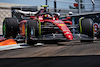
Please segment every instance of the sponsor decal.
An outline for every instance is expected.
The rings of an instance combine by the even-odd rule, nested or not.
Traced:
[[[65,26],[65,24],[59,24],[59,26]]]
[[[100,24],[96,23],[93,24],[94,28],[94,34],[96,34]]]
[[[43,18],[41,17],[39,17],[39,20],[43,20]]]

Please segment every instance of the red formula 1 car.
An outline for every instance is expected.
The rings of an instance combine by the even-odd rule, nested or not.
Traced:
[[[34,44],[38,42],[53,41],[58,41],[56,42],[63,41],[68,41],[73,40],[73,38],[81,39],[81,41],[86,41],[84,40],[87,39],[88,41],[93,41],[93,23],[92,23],[91,19],[83,19],[81,18],[77,24],[73,22],[72,24],[73,19],[72,21],[67,21],[62,19],[58,19],[58,17],[54,16],[56,15],[49,12],[45,12],[45,10],[41,10],[37,12],[27,12],[19,11],[20,13],[24,13],[25,15],[28,14],[34,14],[34,16],[29,16],[29,18],[28,19],[24,19],[19,22],[18,23],[18,19],[14,18],[5,18],[3,24],[3,36],[6,38],[15,38],[17,41],[21,39],[26,40],[24,41],[28,44]],[[89,38],[92,38],[92,39],[89,40]],[[78,34],[80,33],[83,35]],[[86,25],[87,23],[88,25],[88,26]],[[76,33],[77,30],[77,35]],[[82,39],[83,37],[83,40]]]
[[[39,13],[34,16],[30,16],[30,19],[26,20],[26,19],[19,22],[18,23],[18,19],[14,18],[5,18],[3,24],[3,36],[7,38],[19,38],[19,36],[21,36],[20,38],[26,39],[24,40],[29,44],[35,44],[37,42],[52,41],[59,41],[57,42],[62,41],[68,41],[73,40],[73,36],[71,32],[64,22],[60,20],[57,19],[53,20],[55,17],[49,12],[42,12],[44,13]],[[41,12],[40,10],[39,12]]]

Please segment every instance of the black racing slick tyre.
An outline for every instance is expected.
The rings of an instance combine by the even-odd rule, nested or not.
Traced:
[[[93,22],[92,19],[89,18],[86,18],[81,20],[81,32],[79,33],[84,34],[89,36],[89,38],[92,38],[90,40],[81,40],[81,42],[93,42],[93,37],[94,37],[94,31],[93,31]],[[92,39],[92,40],[91,40]]]
[[[3,22],[3,37],[8,38],[12,37],[10,38],[16,38],[17,35],[19,30],[18,22],[16,18],[5,18]]]
[[[100,38],[100,30],[98,30],[96,36],[99,40]]]
[[[38,21],[36,20],[29,20],[28,22],[27,20],[26,27],[25,34],[27,42],[27,44],[32,45],[33,45],[37,42],[34,40],[30,39],[30,37],[35,38],[39,35],[38,30],[39,32]]]

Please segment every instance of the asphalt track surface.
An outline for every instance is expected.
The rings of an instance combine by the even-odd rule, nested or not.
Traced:
[[[51,44],[46,44],[42,46],[34,46],[36,47],[32,46],[27,48],[19,49],[10,50],[4,51],[0,51],[0,67],[100,67],[100,41],[95,41],[90,43],[86,42],[82,43],[79,41],[73,41],[71,42],[65,42],[61,44],[63,45]]]

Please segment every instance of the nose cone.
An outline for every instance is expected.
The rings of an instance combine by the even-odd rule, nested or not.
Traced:
[[[66,37],[67,39],[72,40],[73,40],[73,38],[72,34],[67,34]]]
[[[71,30],[64,32],[65,37],[70,40],[73,40],[73,36],[71,32],[69,31]]]

